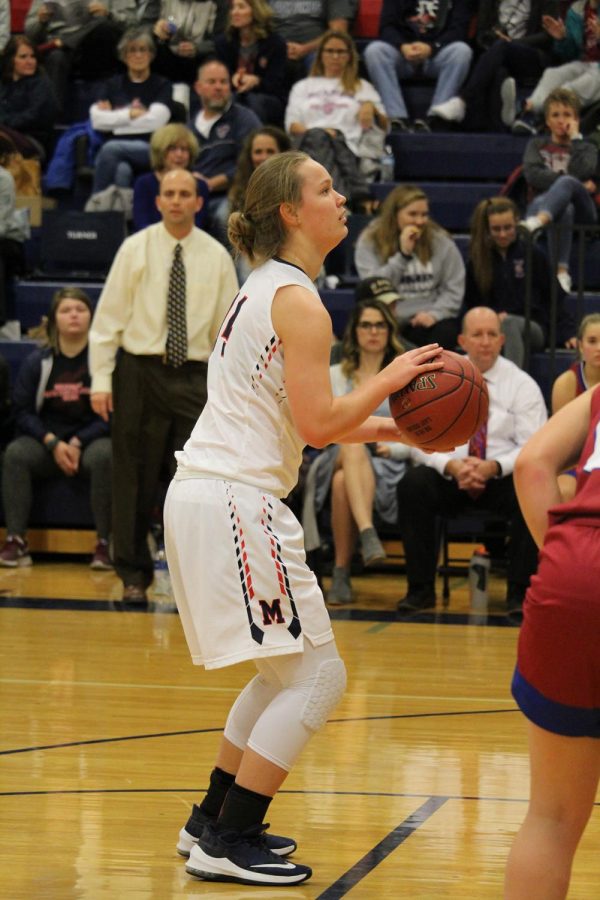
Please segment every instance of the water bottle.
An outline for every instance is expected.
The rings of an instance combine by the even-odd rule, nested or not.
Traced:
[[[154,595],[170,597],[171,593],[171,585],[165,550],[161,547],[156,552],[154,559],[154,574],[153,591]]]
[[[178,29],[177,23],[174,17],[172,15],[167,17],[167,29],[169,33],[170,38],[173,38],[176,33]]]
[[[478,547],[474,551],[469,564],[469,581],[470,603],[472,609],[480,611],[487,611],[488,605],[488,586],[490,567],[490,558],[484,547]]]
[[[380,182],[393,182],[395,179],[395,158],[392,149],[390,145],[385,145],[384,152],[380,160]]]

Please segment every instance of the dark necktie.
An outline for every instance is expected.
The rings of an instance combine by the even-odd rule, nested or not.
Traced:
[[[182,245],[178,242],[175,247],[173,262],[170,274],[167,305],[167,326],[166,363],[176,368],[186,362],[187,358],[186,292],[186,277],[185,268],[182,257]]]

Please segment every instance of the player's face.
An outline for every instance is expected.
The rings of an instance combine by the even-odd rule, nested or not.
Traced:
[[[459,336],[459,344],[467,354],[472,362],[482,372],[488,371],[494,364],[500,354],[504,341],[504,336],[501,331],[497,317],[492,313],[481,313],[469,317],[465,326],[465,330]]]
[[[341,241],[348,233],[346,225],[347,215],[345,207],[346,198],[334,190],[331,178],[326,169],[314,160],[308,160],[299,167],[299,173],[303,180],[300,206],[296,210],[298,223],[303,233],[314,242],[321,252],[327,253]]]
[[[64,298],[60,303],[56,311],[56,326],[58,334],[62,336],[79,337],[87,334],[90,326],[91,315],[87,305],[81,300],[74,298]]]
[[[553,141],[560,143],[565,143],[570,141],[574,135],[579,132],[579,119],[574,110],[568,106],[561,103],[551,103],[546,116],[546,124],[551,134]]]
[[[586,328],[582,338],[579,342],[579,349],[581,357],[584,362],[596,367],[600,367],[600,324],[589,324]]]
[[[260,134],[253,138],[250,155],[252,164],[254,169],[263,162],[270,157],[276,155],[280,152],[277,142],[273,136],[265,134]]]
[[[356,326],[356,340],[361,351],[373,353],[381,353],[385,351],[389,337],[389,326],[382,313],[378,309],[366,307],[362,311]]]
[[[18,48],[13,60],[13,76],[15,80],[35,74],[37,67],[37,62],[33,49],[22,43]]]
[[[515,241],[517,224],[513,212],[509,210],[504,212],[491,214],[488,218],[488,224],[490,236],[494,245],[500,249],[506,249]]]
[[[165,174],[161,180],[160,193],[156,201],[157,207],[161,213],[164,222],[167,228],[189,228],[193,226],[195,214],[201,207],[202,198],[198,197],[194,177],[183,169],[177,169]]]
[[[397,215],[398,228],[400,232],[407,226],[412,225],[418,228],[422,231],[429,218],[429,210],[428,201],[423,199],[418,199],[398,210]]]

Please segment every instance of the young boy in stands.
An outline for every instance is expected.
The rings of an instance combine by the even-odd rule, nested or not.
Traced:
[[[554,222],[559,226],[556,263],[559,282],[567,294],[572,288],[569,271],[573,226],[596,224],[597,216],[593,195],[596,191],[595,176],[598,152],[594,144],[583,139],[580,130],[580,104],[577,95],[569,89],[557,88],[548,95],[544,105],[545,120],[549,135],[532,138],[527,145],[524,157],[524,175],[535,196],[527,210],[528,216],[521,225],[525,230],[534,233]]]

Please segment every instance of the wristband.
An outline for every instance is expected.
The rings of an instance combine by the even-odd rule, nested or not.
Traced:
[[[48,451],[52,453],[56,447],[60,443],[60,439],[56,436],[53,436],[50,440],[46,441],[44,445]]]

